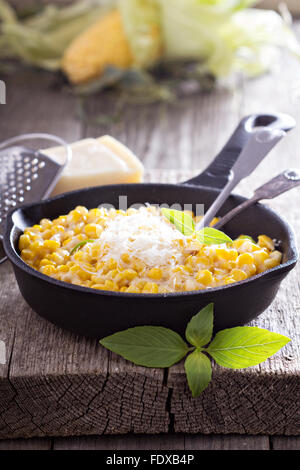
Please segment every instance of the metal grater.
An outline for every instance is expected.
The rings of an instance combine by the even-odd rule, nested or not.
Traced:
[[[6,217],[9,210],[23,204],[36,202],[49,196],[57,181],[63,169],[71,157],[71,148],[65,141],[56,136],[48,134],[24,134],[8,140],[0,144],[0,242],[3,237]],[[57,145],[64,146],[66,155],[64,164],[59,164],[41,152],[43,150],[34,150],[17,144],[24,142],[26,140],[38,140],[45,140],[53,142]],[[1,246],[0,253],[0,264],[6,259],[5,255]]]

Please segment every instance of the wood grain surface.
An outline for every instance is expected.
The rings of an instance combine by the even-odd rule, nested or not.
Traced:
[[[186,385],[182,363],[167,371],[137,367],[108,352],[93,341],[63,331],[35,314],[20,296],[10,264],[0,265],[0,338],[6,345],[6,364],[0,364],[0,438],[90,435],[85,446],[109,446],[109,436],[93,438],[94,434],[155,434],[180,432],[187,437],[180,441],[182,434],[175,435],[176,445],[212,448],[230,448],[234,445],[284,447],[280,435],[299,435],[299,330],[299,266],[284,281],[275,302],[254,324],[292,337],[291,343],[262,365],[239,371],[232,371],[214,366],[212,384],[198,399],[192,399]],[[90,98],[87,104],[87,118],[83,121],[78,118],[79,102],[52,74],[27,69],[18,74],[1,77],[7,83],[7,105],[0,107],[0,140],[25,132],[53,132],[70,141],[87,136],[96,136],[109,133],[128,145],[141,159],[147,168],[146,179],[154,181],[172,181],[183,180],[203,169],[222,146],[242,117],[250,113],[279,111],[291,114],[300,122],[300,68],[296,60],[284,56],[280,65],[272,73],[254,80],[238,80],[233,87],[219,86],[215,92],[182,98],[178,103],[143,106],[127,105],[116,119],[102,119],[112,116],[118,104],[116,93],[110,92]],[[259,185],[289,167],[300,167],[298,127],[285,138],[252,175],[234,191],[247,196]],[[286,217],[299,234],[299,193],[297,189],[270,202],[271,206]],[[55,447],[78,445],[62,438],[54,441]],[[138,445],[138,437],[128,436],[128,446]],[[151,440],[158,445],[160,438],[144,436],[144,443]],[[48,446],[50,441],[37,439],[36,445]],[[296,439],[289,445],[297,447],[300,441]],[[212,441],[210,434],[223,435]],[[270,442],[264,435],[274,435]],[[186,433],[203,433],[192,437]],[[241,434],[233,439],[232,433]]]

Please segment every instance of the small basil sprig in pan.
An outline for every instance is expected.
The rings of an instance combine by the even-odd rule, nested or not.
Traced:
[[[187,325],[185,335],[187,342],[177,333],[165,327],[153,326],[140,326],[121,331],[100,340],[100,344],[113,352],[138,365],[147,367],[162,368],[170,367],[186,357],[184,365],[188,384],[194,398],[198,396],[207,388],[211,380],[212,370],[210,356],[221,366],[233,369],[241,369],[259,364],[269,358],[290,341],[288,337],[261,328],[248,326],[231,328],[219,331],[212,340],[213,328],[213,304],[210,303],[191,319]]]
[[[211,227],[205,227],[197,232],[193,218],[184,212],[172,209],[162,208],[161,211],[164,216],[184,235],[189,236],[194,234],[195,232],[197,240],[201,243],[208,245],[213,244],[232,243],[232,239],[223,232],[218,230]]]
[[[77,250],[83,246],[88,243],[96,241],[93,239],[87,239],[85,240],[84,240],[75,245],[71,251],[70,250],[70,255],[73,255]]]

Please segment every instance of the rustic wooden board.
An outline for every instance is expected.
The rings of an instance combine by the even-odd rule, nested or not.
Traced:
[[[20,437],[93,434],[152,433],[162,433],[171,430],[193,433],[297,434],[299,430],[296,417],[297,413],[299,392],[299,339],[296,334],[295,309],[299,308],[299,288],[296,271],[285,282],[278,297],[270,309],[255,324],[286,334],[293,339],[292,343],[274,357],[260,366],[242,371],[230,371],[215,366],[213,382],[199,399],[192,399],[186,385],[182,364],[170,368],[169,375],[158,369],[146,369],[132,365],[114,354],[110,354],[94,341],[75,336],[58,328],[35,314],[20,297],[11,269],[8,264],[1,267],[0,298],[4,300],[1,306],[1,339],[7,338],[7,349],[11,348],[10,359],[6,366],[2,366],[1,383],[1,438]],[[165,181],[171,175],[165,173]]]
[[[6,264],[0,267],[0,339],[6,343],[6,364],[0,366],[0,437],[4,439],[16,437],[141,433],[157,434],[172,431],[187,433],[217,434],[221,433],[291,435],[299,434],[297,415],[299,400],[299,270],[294,270],[283,284],[274,304],[254,324],[291,336],[292,342],[275,356],[260,366],[242,371],[231,371],[215,367],[213,382],[200,398],[193,400],[186,386],[182,363],[167,371],[148,369],[134,366],[101,348],[96,342],[72,335],[43,320],[28,308],[18,292],[11,267]],[[113,112],[115,95],[111,93],[90,99],[87,107],[89,120],[84,122],[77,120],[76,113],[78,102],[69,92],[57,88],[55,76],[29,71],[5,78],[7,85],[7,105],[1,108],[0,139],[24,132],[45,131],[56,133],[70,141],[86,136],[95,136],[107,133],[114,135],[134,150],[148,169],[158,167],[162,170],[147,171],[147,178],[156,181],[169,181],[184,180],[205,167],[222,145],[241,117],[252,112],[281,111],[290,113],[300,122],[300,111],[296,77],[299,72],[299,65],[285,59],[282,68],[257,80],[238,83],[236,88],[219,87],[215,93],[185,98],[178,104],[139,106],[127,106],[118,121],[104,123],[99,117]],[[289,166],[299,166],[296,152],[300,131],[293,131],[272,153],[252,176],[236,190],[247,195],[260,184]],[[272,206],[287,217],[299,233],[299,192],[295,191],[272,202]],[[203,435],[199,442],[208,442]]]
[[[158,451],[165,450],[172,451],[185,450],[189,451],[208,450],[270,450],[270,439],[266,436],[215,435],[191,435],[168,433],[170,434],[150,435],[137,435],[131,434],[119,436],[91,436],[44,438],[18,439],[0,440],[0,450],[86,450],[90,451],[99,450],[111,451],[142,450],[154,450]],[[285,449],[296,450],[299,446],[299,438],[288,437],[275,437],[274,449]]]
[[[55,450],[116,450],[180,450],[269,450],[269,440],[267,436],[212,435],[208,436],[200,435],[170,434],[165,435],[149,436],[141,435],[129,435],[120,437],[116,436],[94,436],[66,438],[55,438],[53,448]]]

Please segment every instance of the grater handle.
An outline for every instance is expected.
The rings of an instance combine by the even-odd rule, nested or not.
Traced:
[[[59,137],[55,135],[44,133],[30,133],[26,134],[21,134],[17,136],[8,139],[0,143],[0,149],[4,148],[10,145],[13,145],[22,141],[27,140],[42,139],[47,140],[51,140],[60,145],[64,147],[66,155],[65,161],[62,165],[62,167],[65,167],[72,157],[72,150],[70,146],[66,141]]]
[[[55,135],[50,134],[46,133],[28,133],[26,134],[21,134],[17,136],[8,139],[0,143],[0,150],[10,146],[24,141],[25,140],[45,140],[52,141],[59,145],[63,146],[65,150],[65,158],[64,162],[60,165],[61,167],[61,172],[70,161],[72,157],[72,150],[69,144],[63,139]],[[3,247],[3,237],[0,233],[0,264],[6,261],[7,258],[4,252]],[[49,187],[48,191],[44,194],[44,199],[48,197],[52,187]]]

